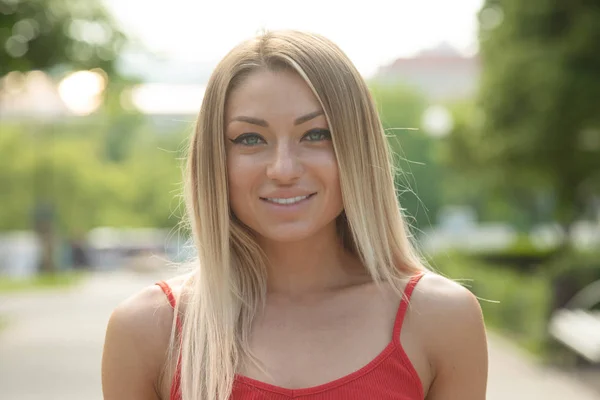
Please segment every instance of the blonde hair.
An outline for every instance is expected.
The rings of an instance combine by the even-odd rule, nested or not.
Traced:
[[[230,396],[237,369],[243,357],[256,362],[249,348],[249,334],[253,318],[264,303],[266,295],[266,260],[252,233],[235,218],[229,207],[224,130],[225,108],[228,94],[252,72],[261,69],[294,71],[304,79],[322,106],[333,136],[333,142],[339,168],[344,210],[338,219],[338,229],[346,247],[358,257],[376,282],[389,282],[400,294],[402,281],[425,268],[413,247],[396,197],[392,158],[376,108],[365,82],[346,55],[333,43],[320,35],[291,31],[279,31],[267,33],[238,45],[219,63],[208,82],[196,127],[190,145],[185,187],[187,208],[197,250],[197,267],[186,289],[186,302],[180,348],[176,335],[172,335],[171,354],[178,348],[181,359],[181,392],[183,400],[224,400]]]

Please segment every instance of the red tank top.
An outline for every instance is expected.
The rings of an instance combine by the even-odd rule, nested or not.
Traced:
[[[388,400],[423,400],[424,396],[422,384],[418,375],[402,346],[400,340],[400,335],[409,300],[416,284],[424,274],[420,274],[411,278],[406,287],[396,315],[391,342],[370,362],[358,370],[343,377],[324,384],[307,388],[295,389],[289,389],[269,384],[240,375],[236,376],[232,393],[230,400],[287,400],[291,399],[314,400],[363,400],[367,399]],[[179,392],[180,384],[180,359],[171,386],[170,400],[182,400]],[[175,307],[175,298],[171,289],[166,282],[162,281],[157,283],[165,293],[172,307]],[[181,329],[181,323],[178,317],[176,323],[177,329]]]

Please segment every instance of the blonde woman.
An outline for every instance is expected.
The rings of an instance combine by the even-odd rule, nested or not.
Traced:
[[[485,331],[478,302],[468,290],[426,269],[413,250],[395,193],[391,158],[376,108],[363,79],[343,52],[334,44],[319,35],[291,31],[269,32],[236,47],[222,60],[209,80],[190,147],[186,184],[187,206],[198,252],[193,273],[147,288],[115,309],[108,326],[103,359],[103,388],[105,400],[343,399],[452,400],[484,400],[488,367]]]

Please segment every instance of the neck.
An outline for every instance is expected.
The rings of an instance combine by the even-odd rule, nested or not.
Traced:
[[[267,287],[270,294],[282,295],[289,297],[299,297],[326,292],[365,281],[367,274],[358,259],[344,248],[336,232],[335,224],[319,233],[303,240],[294,242],[280,242],[264,239],[260,240],[260,244],[268,258]]]

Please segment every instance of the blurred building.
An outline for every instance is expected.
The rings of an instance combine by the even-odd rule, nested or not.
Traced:
[[[389,84],[401,83],[415,88],[424,93],[431,99],[437,101],[450,100],[472,96],[477,89],[480,72],[479,58],[475,56],[464,56],[447,44],[443,43],[437,47],[423,51],[412,57],[398,59],[390,64],[379,69],[374,78],[377,81]]]

